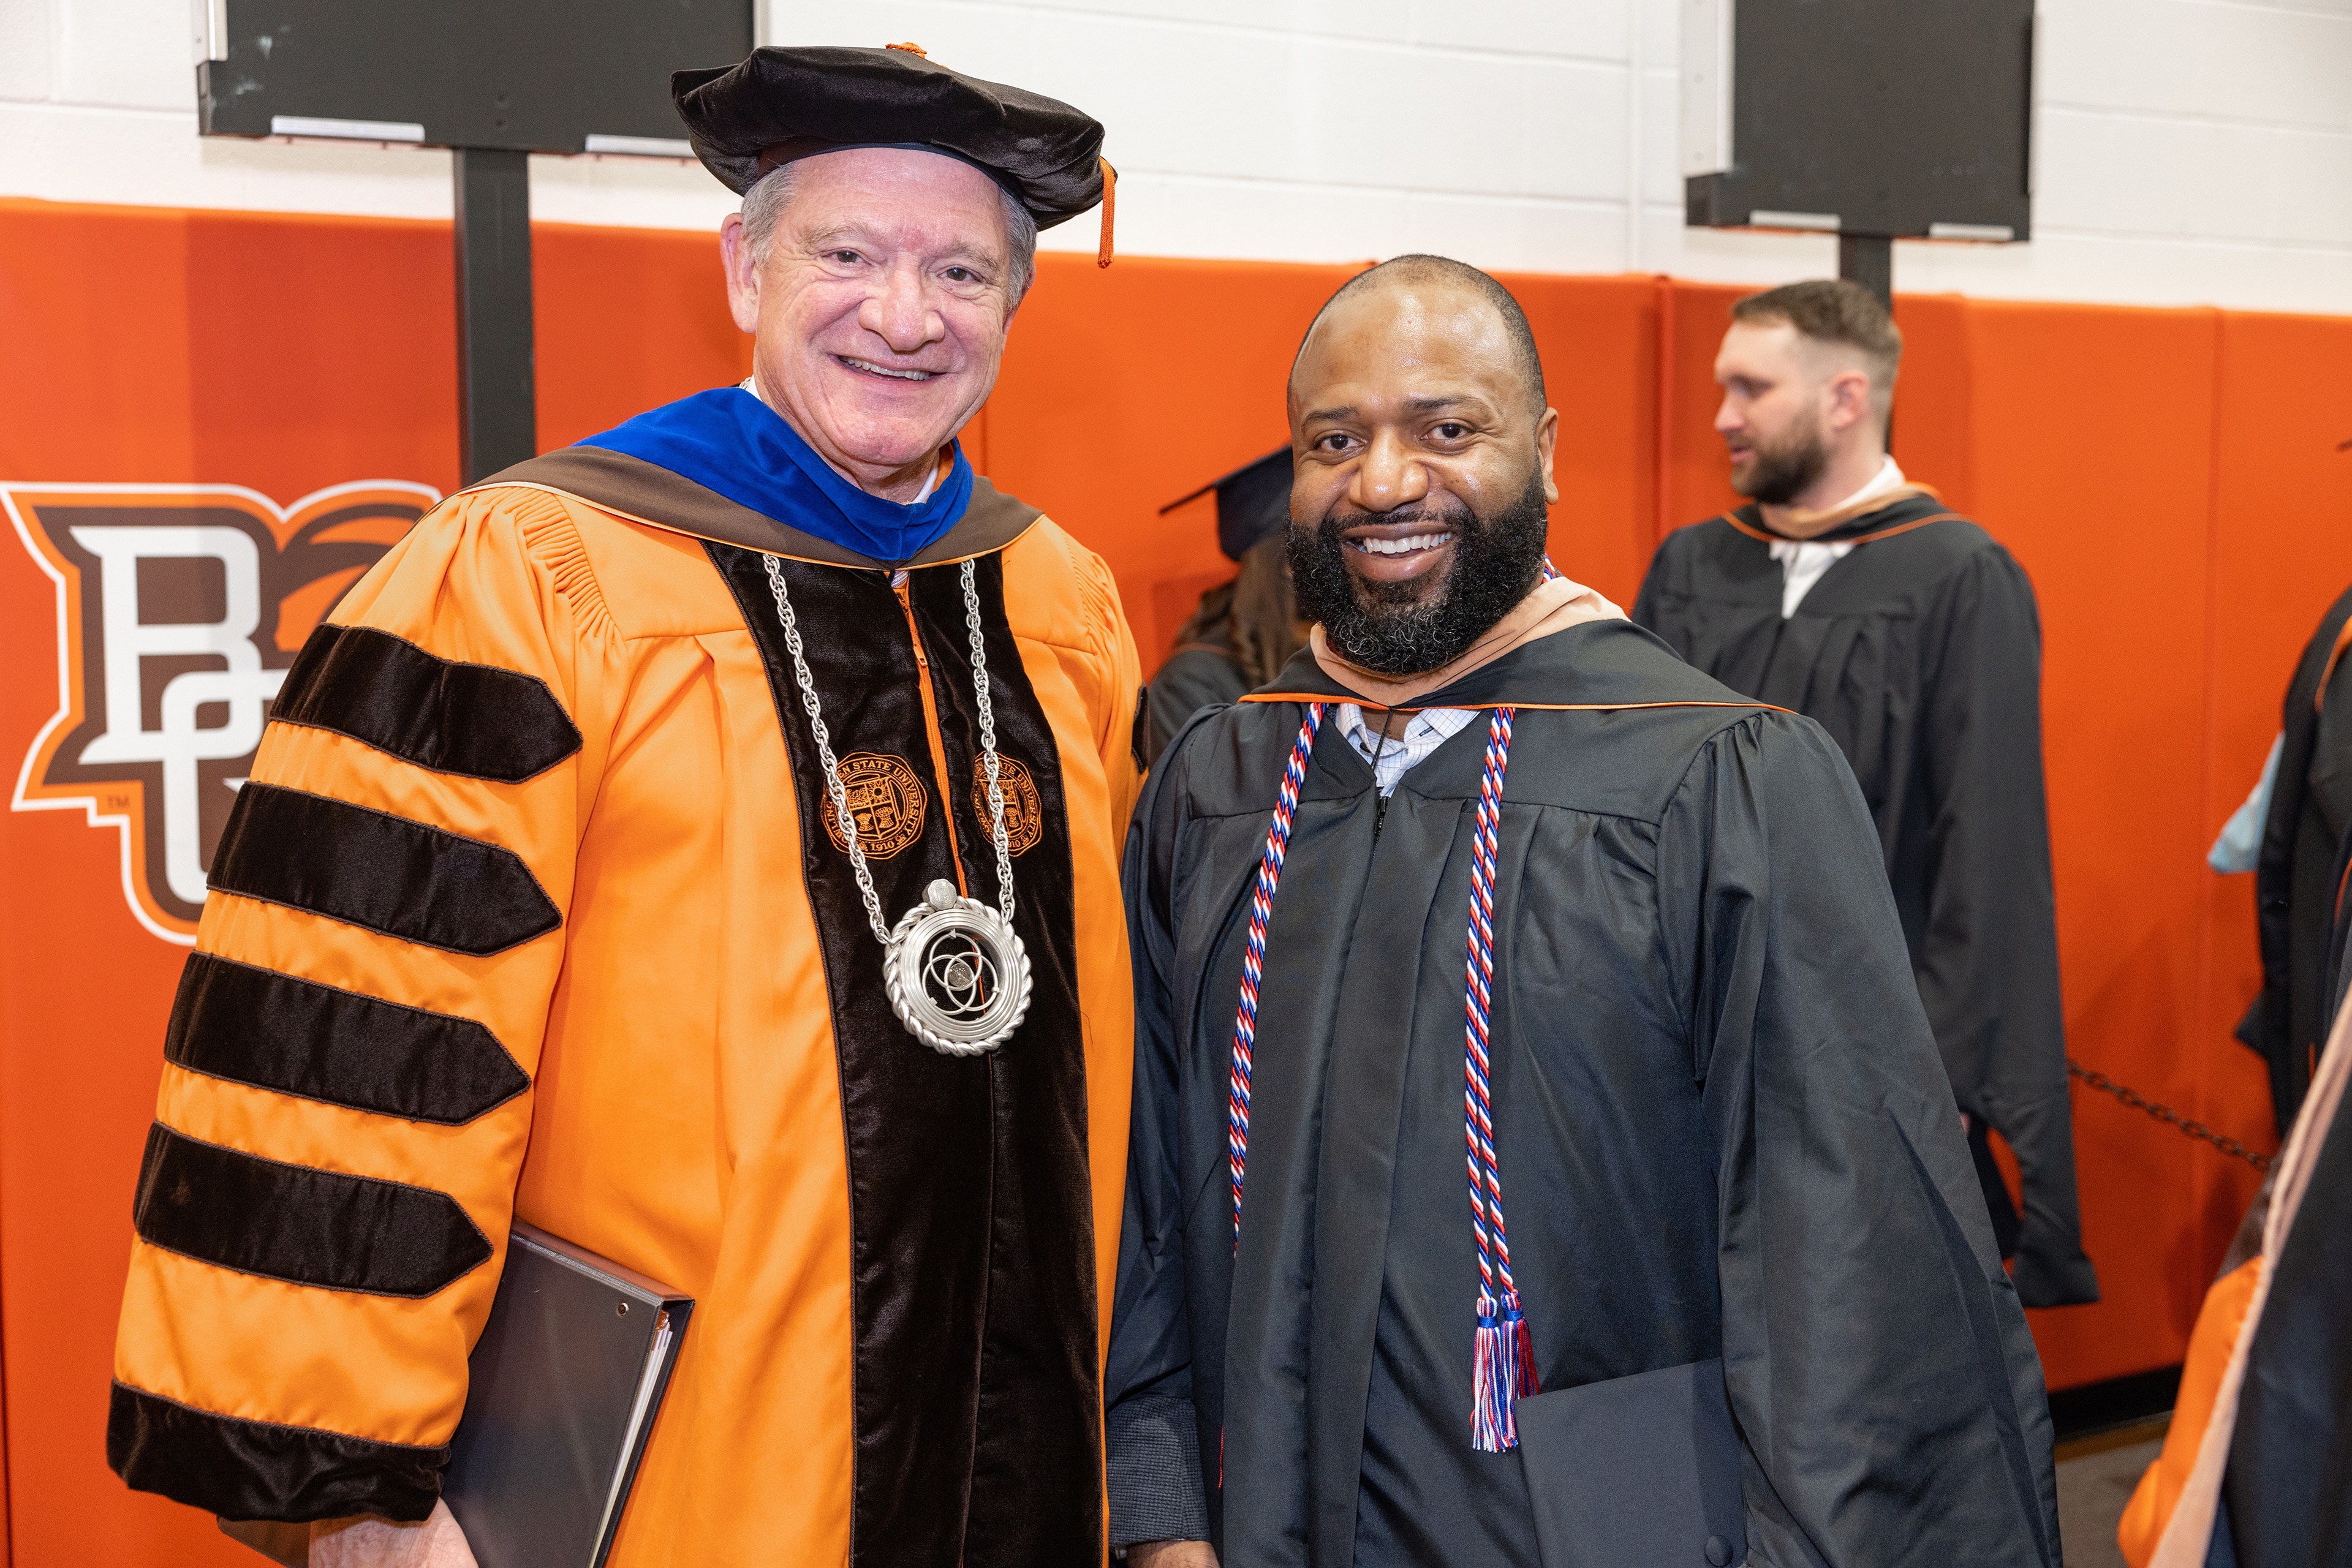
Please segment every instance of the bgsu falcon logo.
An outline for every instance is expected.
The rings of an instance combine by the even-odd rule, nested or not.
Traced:
[[[121,830],[124,894],[142,925],[164,939],[192,945],[205,894],[205,870],[288,667],[310,632],[352,583],[440,497],[426,486],[378,480],[323,489],[284,508],[243,487],[0,484],[0,500],[19,538],[56,586],[58,708],[27,749],[10,804],[18,810],[82,808],[90,825]]]

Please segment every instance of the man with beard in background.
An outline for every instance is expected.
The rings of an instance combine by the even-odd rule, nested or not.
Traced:
[[[1137,980],[1137,1097],[1105,1399],[1112,1541],[1144,1568],[1287,1564],[1483,1568],[1589,1561],[1853,1567],[1899,1561],[2052,1565],[2059,1561],[2049,1422],[2037,1358],[1993,1241],[1851,771],[1818,725],[1735,694],[1688,667],[1597,593],[1549,573],[1543,550],[1558,425],[1524,314],[1496,281],[1456,261],[1408,256],[1352,279],[1310,326],[1291,374],[1293,582],[1314,633],[1275,684],[1191,723],[1155,769],[1129,837],[1125,872]]]
[[[1715,368],[1725,394],[1715,422],[1731,456],[1731,486],[1751,504],[1671,535],[1657,550],[1633,614],[1697,668],[1743,694],[1814,717],[1841,747],[1862,789],[1893,887],[1918,988],[1958,1102],[1996,1237],[2026,1306],[2049,1307],[2096,1301],[2098,1281],[2081,1243],[2042,754],[2039,621],[2032,585],[2013,558],[1980,527],[1950,512],[1930,488],[1908,482],[1886,448],[1901,336],[1877,297],[1852,281],[1812,281],[1775,289],[1738,302]],[[2016,1155],[2023,1183],[2021,1215],[1990,1147],[1989,1132],[1999,1132]]]

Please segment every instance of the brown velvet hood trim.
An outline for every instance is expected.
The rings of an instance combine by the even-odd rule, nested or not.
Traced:
[[[472,486],[520,486],[566,494],[629,520],[710,541],[820,564],[880,570],[900,563],[877,561],[751,509],[657,465],[604,448],[571,445],[518,464]],[[1040,510],[999,491],[985,478],[975,476],[971,503],[956,525],[905,565],[915,567],[952,562],[1001,550],[1024,533],[1043,515]]]

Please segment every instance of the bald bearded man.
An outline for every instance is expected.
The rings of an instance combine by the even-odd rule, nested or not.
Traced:
[[[1190,725],[1154,770],[1124,865],[1137,975],[1137,1094],[1106,1396],[1112,1533],[1137,1563],[1509,1568],[1605,1563],[1870,1566],[1902,1560],[2048,1566],[2059,1561],[2049,1422],[2038,1360],[1992,1239],[1858,789],[1834,743],[1811,720],[1746,699],[1691,669],[1597,593],[1548,572],[1544,541],[1559,423],[1523,313],[1501,285],[1461,263],[1414,256],[1363,274],[1336,294],[1307,334],[1290,383],[1293,578],[1313,639],[1272,685]]]

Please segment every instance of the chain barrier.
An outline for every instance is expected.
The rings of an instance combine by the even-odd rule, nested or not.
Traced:
[[[2273,1157],[2255,1152],[2233,1137],[2215,1132],[2198,1120],[2182,1117],[2166,1104],[2150,1101],[2135,1090],[2119,1083],[2096,1070],[2089,1069],[2070,1057],[2067,1061],[2071,1076],[2081,1079],[2088,1087],[2109,1095],[2160,1122],[2171,1125],[2186,1135],[2208,1143],[2226,1155],[2247,1162],[2258,1171],[2269,1172]]]

